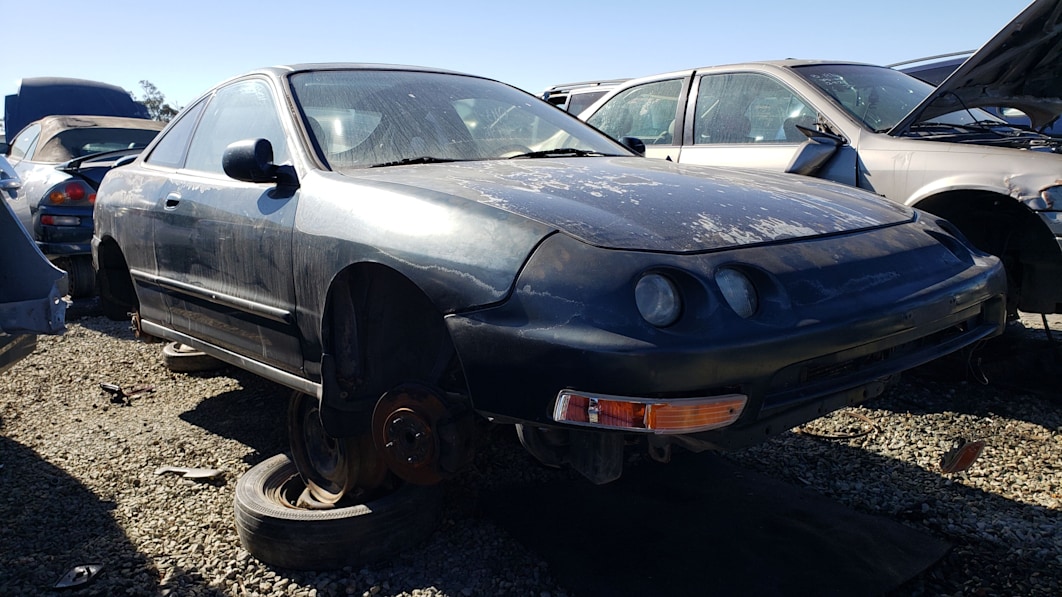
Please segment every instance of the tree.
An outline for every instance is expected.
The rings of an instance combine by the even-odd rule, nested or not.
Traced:
[[[165,98],[155,85],[146,80],[141,80],[140,84],[143,90],[144,94],[143,98],[138,100],[141,103],[148,109],[149,114],[152,119],[164,122],[168,122],[179,112],[179,107],[176,108],[165,102]]]

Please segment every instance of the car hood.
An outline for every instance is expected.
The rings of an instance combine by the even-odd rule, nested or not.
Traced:
[[[399,192],[449,202],[461,198],[544,223],[592,245],[609,248],[683,253],[715,250],[847,232],[896,224],[913,219],[913,211],[860,190],[807,177],[682,165],[660,160],[630,157],[589,157],[484,161],[392,167],[347,173],[355,178]]]
[[[1028,116],[1034,129],[1040,129],[1062,115],[1062,66],[1062,5],[1055,0],[1036,0],[961,65],[889,133],[896,135],[905,133],[912,124],[927,121],[946,113],[965,108],[986,107],[1011,107],[1020,109]]]

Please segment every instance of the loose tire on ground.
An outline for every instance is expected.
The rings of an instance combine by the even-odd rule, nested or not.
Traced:
[[[215,358],[186,345],[176,342],[169,342],[162,349],[164,365],[172,372],[196,372],[217,370],[226,366],[223,362]]]
[[[296,508],[289,503],[304,487],[290,458],[283,454],[272,457],[253,467],[240,477],[236,486],[234,504],[236,528],[243,548],[264,563],[285,568],[304,570],[328,570],[361,565],[391,557],[424,541],[437,527],[441,506],[441,492],[438,486],[401,485],[394,491],[365,503],[320,510]]]

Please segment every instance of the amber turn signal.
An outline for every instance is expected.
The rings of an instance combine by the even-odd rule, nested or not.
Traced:
[[[666,434],[691,433],[727,426],[736,421],[747,403],[747,396],[740,394],[729,394],[721,396],[667,400],[643,399],[584,393],[571,390],[562,390],[558,395],[553,417],[555,421],[600,428]]]

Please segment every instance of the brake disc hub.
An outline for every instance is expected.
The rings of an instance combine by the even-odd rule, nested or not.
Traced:
[[[434,392],[418,386],[402,386],[386,394],[378,401],[373,416],[372,434],[377,449],[390,470],[407,482],[425,485],[437,483],[455,472],[467,459],[468,432],[471,415],[462,411],[455,412]]]

